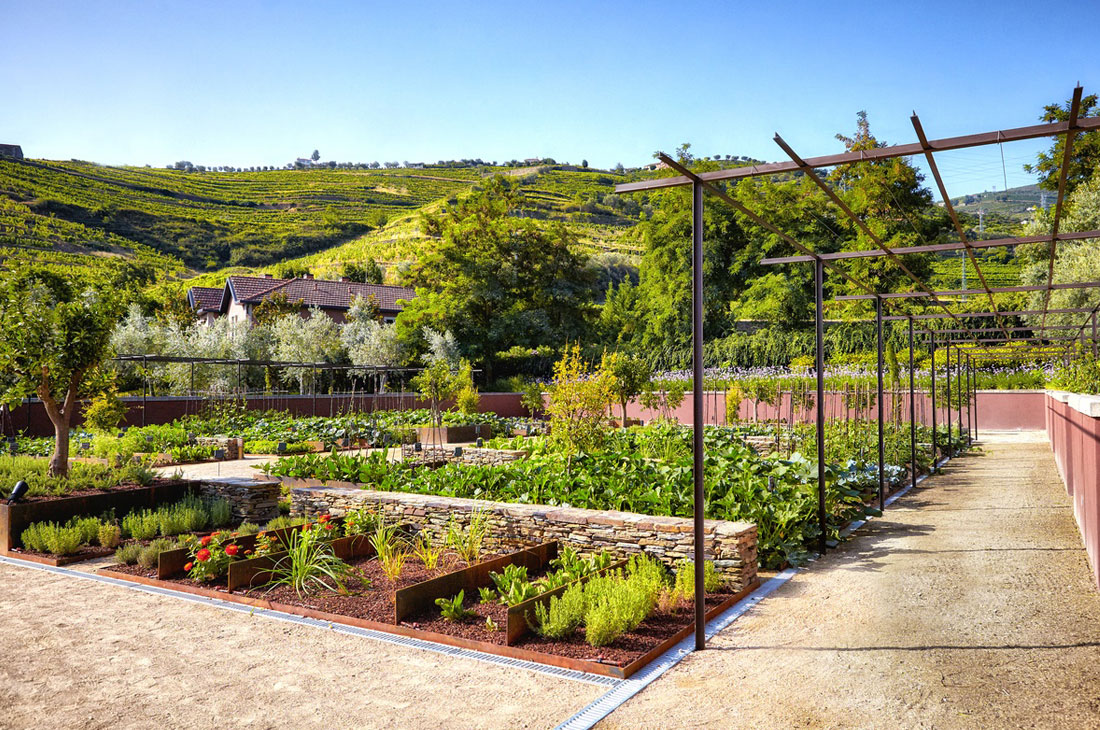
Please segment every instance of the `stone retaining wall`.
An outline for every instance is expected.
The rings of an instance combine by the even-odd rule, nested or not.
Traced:
[[[223,478],[202,480],[197,485],[199,493],[205,497],[226,499],[230,503],[234,520],[250,521],[262,525],[278,516],[278,502],[281,492],[281,483],[277,480],[258,479],[239,477],[227,477]]]
[[[487,515],[490,531],[487,548],[508,547],[523,541],[542,542],[555,539],[585,552],[595,552],[605,549],[620,557],[643,552],[671,565],[684,558],[691,559],[693,550],[692,519],[652,516],[630,513],[507,503],[331,486],[310,486],[296,480],[285,480],[291,484],[292,510],[293,514],[342,513],[348,509],[370,507],[395,520],[414,523],[441,537],[452,516],[461,524],[468,524],[472,512],[481,511]],[[752,523],[706,520],[705,554],[736,590],[744,588],[757,577],[757,528]]]
[[[211,446],[215,448],[224,450],[225,454],[225,460],[237,460],[243,458],[244,455],[243,438],[234,438],[215,436],[213,437],[199,437],[194,440],[198,445]]]
[[[457,463],[487,465],[497,465],[519,460],[528,457],[528,452],[521,450],[510,450],[468,447],[422,446],[420,451],[416,451],[415,446],[406,444],[402,446],[402,460],[406,462],[421,462],[433,464],[450,463]]]

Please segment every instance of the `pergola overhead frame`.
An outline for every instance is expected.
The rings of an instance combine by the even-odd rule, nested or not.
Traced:
[[[820,552],[825,553],[824,390],[823,288],[825,269],[835,272],[870,296],[855,298],[875,300],[878,341],[879,421],[879,480],[880,502],[883,495],[883,426],[881,406],[883,373],[882,336],[883,306],[892,300],[834,264],[836,256],[828,258],[808,248],[737,201],[715,184],[723,181],[802,171],[879,248],[839,258],[888,257],[945,313],[938,315],[906,315],[887,318],[908,320],[910,348],[910,402],[913,481],[916,477],[913,366],[914,318],[951,317],[976,345],[979,332],[966,327],[959,314],[954,312],[906,266],[899,256],[924,250],[965,250],[984,288],[978,292],[988,295],[992,310],[980,316],[994,316],[1009,342],[1013,339],[1002,318],[1020,313],[999,309],[974,254],[979,242],[969,242],[944,186],[932,153],[1066,134],[1052,233],[1034,242],[1050,242],[1050,265],[1039,332],[1045,331],[1051,293],[1057,241],[1100,237],[1100,231],[1083,232],[1072,239],[1059,234],[1067,174],[1075,134],[1100,128],[1100,117],[1078,118],[1082,91],[1079,85],[1074,89],[1069,120],[1065,121],[929,141],[915,112],[911,118],[919,143],[896,145],[803,159],[776,133],[775,141],[792,160],[696,174],[663,153],[658,157],[680,175],[617,185],[616,194],[691,185],[692,189],[692,249],[694,449],[695,642],[697,650],[705,648],[703,569],[703,432],[701,394],[703,383],[703,274],[703,198],[708,190],[800,251],[796,260],[814,263],[815,314],[816,404],[819,515],[821,534]],[[891,250],[815,172],[819,168],[917,155],[923,155],[929,164],[945,206],[960,237],[960,242]],[[971,421],[977,429],[977,414],[972,412],[971,357],[966,355],[967,438],[972,440]],[[947,345],[947,384],[951,385],[951,345],[956,344],[957,368],[961,392],[962,351],[952,339]],[[933,367],[933,446],[935,450],[935,371]],[[767,265],[795,262],[788,258],[762,260]],[[1001,238],[997,245],[1014,245],[1028,241]],[[1095,332],[1098,305],[1090,311]],[[961,401],[958,432],[962,433]],[[1079,334],[1083,334],[1088,321],[1082,324]],[[950,425],[950,396],[947,405]],[[935,351],[935,336],[930,347]]]

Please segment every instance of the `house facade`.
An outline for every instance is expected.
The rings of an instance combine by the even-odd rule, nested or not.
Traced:
[[[219,317],[228,317],[231,322],[245,321],[255,324],[254,308],[273,296],[284,296],[288,302],[301,304],[300,315],[307,319],[314,309],[319,309],[339,324],[346,321],[347,312],[356,298],[373,299],[377,302],[383,322],[392,323],[403,308],[402,302],[416,297],[412,288],[351,282],[345,278],[338,280],[319,280],[310,275],[291,279],[280,279],[266,275],[261,277],[245,276],[230,276],[223,288],[205,287],[191,287],[188,292],[188,301],[201,324],[209,324]]]
[[[10,157],[19,160],[23,160],[24,156],[20,145],[8,144],[0,144],[0,157]]]

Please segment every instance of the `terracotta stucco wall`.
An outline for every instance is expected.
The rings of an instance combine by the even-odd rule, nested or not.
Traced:
[[[1096,583],[1100,587],[1100,470],[1100,397],[1084,396],[1051,390],[1046,397],[1046,411],[1047,431],[1058,469],[1069,494],[1073,500],[1075,518],[1079,527]]]

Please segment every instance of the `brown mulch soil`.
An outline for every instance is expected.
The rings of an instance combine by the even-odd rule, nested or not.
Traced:
[[[23,554],[36,556],[51,559],[73,559],[77,561],[89,560],[106,556],[114,553],[114,548],[105,548],[98,546],[83,546],[80,550],[75,553],[67,555],[55,555],[51,553],[34,551],[21,547],[12,548],[11,552],[16,555]]]
[[[146,488],[157,485],[176,483],[178,480],[166,479],[157,479],[148,485],[144,485],[133,483],[126,483],[117,485],[108,489],[102,489],[92,488],[76,490],[59,495],[37,495],[25,497],[19,503],[34,503],[51,501],[73,497],[79,497],[110,493],[122,492]]]
[[[356,559],[350,562],[354,573],[345,583],[349,596],[322,590],[314,590],[299,596],[292,586],[279,586],[274,588],[260,587],[248,591],[244,594],[277,603],[383,623],[394,623],[394,593],[398,590],[445,574],[466,566],[464,562],[452,556],[445,556],[435,570],[428,571],[419,560],[411,556],[406,561],[401,574],[396,582],[390,580],[383,572],[381,563],[372,557]]]
[[[546,639],[532,632],[525,635],[516,643],[515,647],[544,653],[620,666],[624,666],[639,658],[693,622],[694,616],[690,602],[684,602],[676,613],[655,612],[636,629],[621,636],[610,646],[592,647],[585,640],[583,626],[571,637],[560,639]],[[410,627],[498,645],[504,645],[508,607],[496,602],[482,604],[476,592],[474,596],[465,595],[464,607],[477,615],[465,622],[444,621],[437,610],[423,610],[402,623]],[[705,603],[709,611],[733,594],[727,590],[707,595]],[[498,629],[491,632],[486,625],[486,618],[492,618]]]

